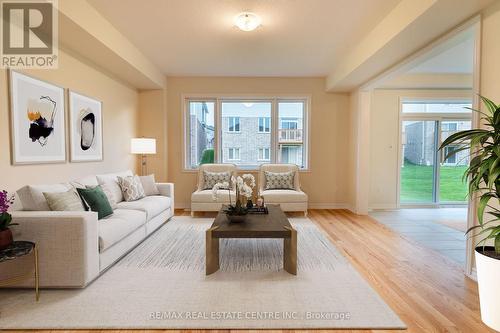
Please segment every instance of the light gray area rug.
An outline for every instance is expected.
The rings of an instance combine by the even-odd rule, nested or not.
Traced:
[[[368,329],[402,329],[406,326],[312,222],[305,218],[291,218],[291,222],[298,231],[298,273],[296,277],[282,270],[282,240],[248,240],[234,239],[221,241],[221,270],[209,276],[205,276],[205,231],[214,220],[205,218],[175,217],[84,290],[42,290],[40,301],[36,304],[32,290],[0,290],[0,329],[100,329],[123,328],[205,329],[254,328],[282,329],[335,328]]]

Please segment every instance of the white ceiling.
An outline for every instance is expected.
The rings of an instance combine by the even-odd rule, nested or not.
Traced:
[[[401,0],[146,0],[87,0],[94,7],[161,69],[168,75],[213,76],[326,76],[332,69],[336,61],[343,56],[373,28]],[[252,32],[242,32],[233,26],[233,16],[243,11],[252,11],[262,17],[262,26]]]
[[[472,74],[473,70],[474,54],[474,37],[471,32],[466,31],[466,39],[421,63],[409,70],[409,73],[431,74],[430,73],[440,74],[444,73],[449,74]]]

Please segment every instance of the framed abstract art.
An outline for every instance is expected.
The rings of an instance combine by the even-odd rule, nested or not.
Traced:
[[[12,164],[21,164],[56,163],[66,161],[65,122],[65,112],[64,89],[55,85],[36,79],[16,71],[10,71],[10,98],[11,120],[12,152]]]
[[[102,114],[102,103],[99,101],[69,90],[70,134],[70,154],[72,162],[102,161],[103,157]]]

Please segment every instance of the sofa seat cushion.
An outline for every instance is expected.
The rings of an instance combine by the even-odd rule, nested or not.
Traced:
[[[192,193],[191,200],[191,202],[196,203],[229,203],[229,199],[228,190],[221,190],[217,192],[217,200],[213,200],[213,194],[212,190],[199,190],[201,191],[196,191]],[[234,202],[236,196],[234,191],[230,191],[231,195],[231,199],[233,203]]]
[[[261,192],[261,194],[264,199],[266,203],[290,203],[307,202],[308,200],[307,194],[301,191],[289,190],[266,190]]]
[[[102,252],[118,242],[142,226],[146,223],[146,213],[138,210],[116,209],[113,214],[103,219],[99,220],[98,224],[99,244],[99,251]]]
[[[124,201],[117,204],[118,208],[125,209],[129,209],[141,211],[147,213],[147,222],[153,218],[161,213],[171,207],[171,198],[164,196],[148,196],[138,200],[129,202]]]

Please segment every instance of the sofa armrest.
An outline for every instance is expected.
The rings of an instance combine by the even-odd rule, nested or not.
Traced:
[[[174,184],[172,183],[158,183],[156,184],[160,193],[160,195],[169,197],[170,199],[171,197],[171,205],[172,203],[171,209],[173,213],[174,209]]]
[[[97,213],[91,212],[39,211],[16,211],[12,213],[13,222],[20,225],[12,227],[14,238],[20,240],[26,240],[36,242],[39,254],[40,285],[46,287],[83,287],[99,275],[98,225]]]

